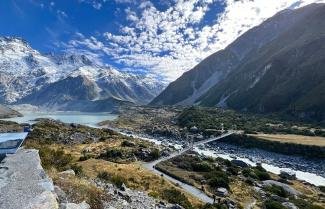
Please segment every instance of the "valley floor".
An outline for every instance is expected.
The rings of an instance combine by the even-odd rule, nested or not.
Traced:
[[[184,149],[182,147],[189,147],[189,139],[197,141],[220,134],[217,125],[202,129],[200,120],[203,119],[197,116],[193,119],[193,115],[184,115],[188,109],[166,107],[165,108],[143,108],[143,106],[120,110],[119,117],[114,121],[103,121],[100,124],[103,128],[92,128],[78,124],[66,124],[61,122],[44,119],[33,125],[33,130],[24,144],[25,148],[39,149],[42,165],[58,190],[59,203],[67,203],[68,202],[82,204],[84,200],[91,208],[101,209],[115,207],[115,208],[142,207],[144,204],[148,206],[143,208],[168,208],[173,206],[171,204],[180,204],[183,208],[270,208],[270,205],[283,209],[287,208],[293,209],[292,205],[303,209],[322,209],[325,205],[324,187],[318,187],[308,183],[297,180],[291,180],[291,177],[285,177],[267,172],[263,167],[249,164],[245,166],[229,161],[233,159],[212,158],[201,154],[205,154],[196,149],[193,150],[197,152],[187,152],[182,155],[161,162],[155,167],[164,173],[162,175],[158,175],[145,168],[143,165],[145,162],[151,162],[159,158],[166,157],[177,150]],[[297,134],[289,135],[275,129],[275,133],[271,133],[268,129],[265,134],[252,129],[254,125],[246,126],[239,132],[243,134],[249,132],[248,136],[261,137],[262,138],[266,136],[272,139],[264,139],[280,142],[289,142],[297,135],[300,141],[299,144],[309,145],[315,141],[308,140],[316,136],[304,136]],[[200,199],[191,195],[178,184],[165,178],[167,175],[202,191],[217,203],[214,206],[205,205]],[[19,125],[11,122],[0,122],[0,127],[2,130],[18,130],[23,128]],[[234,115],[227,113],[229,115],[223,116],[223,120],[218,123],[226,121],[223,126],[229,127],[226,122]],[[261,124],[270,122],[260,119],[257,120],[260,127],[265,127]],[[229,157],[232,152],[234,156],[239,150],[230,148]],[[214,145],[203,146],[201,150],[214,148]],[[186,126],[181,125],[181,123],[188,124],[182,118],[193,121]],[[142,139],[140,136],[151,136],[153,140]],[[190,127],[196,126],[199,128],[194,134]],[[114,130],[124,130],[122,135]],[[287,138],[287,141],[281,141],[281,137]],[[237,127],[244,127],[238,122]],[[306,169],[312,168],[311,163]],[[114,129],[107,129],[107,127],[113,127]],[[319,136],[317,138],[320,140],[323,138]],[[284,158],[282,160],[291,163]],[[236,147],[236,145],[226,145]],[[296,194],[291,193],[293,190]]]

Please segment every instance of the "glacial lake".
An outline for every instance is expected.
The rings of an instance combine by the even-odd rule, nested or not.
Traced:
[[[65,123],[76,123],[89,126],[92,127],[98,127],[97,123],[107,120],[114,120],[118,115],[113,114],[104,112],[100,113],[74,112],[76,111],[70,112],[63,111],[51,112],[43,112],[25,111],[21,111],[19,112],[23,114],[23,117],[17,117],[5,119],[0,119],[2,120],[13,121],[19,123],[26,123],[33,124],[37,122],[36,119],[41,118],[47,118],[51,119],[58,120]]]

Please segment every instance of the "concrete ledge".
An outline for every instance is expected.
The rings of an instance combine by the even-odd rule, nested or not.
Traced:
[[[52,180],[46,175],[42,167],[38,152],[37,150],[31,150],[19,149],[16,154],[8,155],[0,164],[0,209],[39,209],[43,208],[52,209],[58,209],[58,203],[56,199],[56,195],[54,192],[54,188]]]

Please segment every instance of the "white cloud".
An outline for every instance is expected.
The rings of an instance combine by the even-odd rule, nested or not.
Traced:
[[[103,5],[99,2],[94,1],[93,4],[92,4],[95,9],[100,10],[102,6]]]
[[[61,10],[57,10],[57,15],[61,18],[67,18],[68,16],[65,12]]]
[[[70,43],[72,47],[85,46],[92,50],[97,50],[102,52],[109,56],[114,61],[130,68],[134,67],[146,69],[149,74],[155,74],[164,76],[168,80],[174,80],[184,72],[191,69],[200,61],[211,54],[226,47],[239,36],[251,28],[259,24],[276,13],[286,8],[300,6],[315,2],[324,2],[324,0],[242,0],[179,0],[164,11],[159,11],[150,1],[143,1],[138,8],[129,8],[125,9],[126,19],[128,22],[127,26],[122,26],[119,33],[112,34],[110,31],[103,34],[105,41],[98,41],[95,37],[85,38],[81,38]],[[207,25],[203,20],[211,7],[221,3],[225,6],[224,11],[220,14],[216,14],[214,20],[210,20]]]

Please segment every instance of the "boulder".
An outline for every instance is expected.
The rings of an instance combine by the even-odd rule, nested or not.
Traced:
[[[245,162],[241,160],[235,159],[237,160],[232,160],[231,162],[237,166],[241,167],[242,168],[246,168],[250,166]]]
[[[288,185],[277,181],[271,180],[265,180],[267,181],[263,181],[263,185],[265,186],[276,185],[282,187],[285,191],[291,195],[295,196],[300,195],[300,192],[299,192],[295,189],[292,187]]]
[[[289,209],[298,209],[298,207],[297,206],[290,202],[283,202],[282,205]]]
[[[58,174],[65,175],[73,175],[74,176],[75,175],[75,171],[71,169],[68,169],[68,170],[61,172]]]
[[[284,170],[284,169],[280,171],[280,175],[278,175],[282,178],[290,180],[295,180],[296,178],[296,173],[294,171],[288,170]]]
[[[134,142],[125,140],[125,141],[122,142],[122,146],[129,147],[135,147],[136,145]]]
[[[61,209],[90,209],[90,205],[88,204],[84,201],[83,202],[79,204],[73,203],[66,203],[61,205],[60,208]]]
[[[120,188],[121,191],[126,191],[127,189],[126,185],[123,183]]]
[[[226,188],[220,188],[222,187],[216,189],[216,195],[223,197],[228,196],[229,192],[228,191]]]
[[[177,204],[175,205],[170,206],[166,209],[185,209],[183,207]]]
[[[65,192],[59,187],[58,186],[54,186],[54,190],[57,196],[59,202],[62,203],[67,203],[67,196]]]

